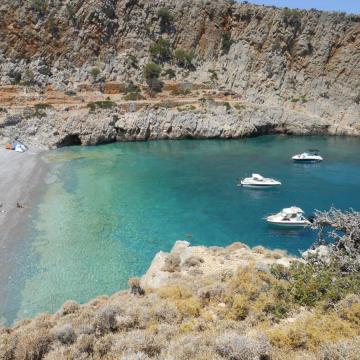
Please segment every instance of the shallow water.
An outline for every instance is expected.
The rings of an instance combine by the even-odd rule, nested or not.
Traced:
[[[14,301],[5,305],[4,315],[8,321],[33,315],[41,311],[55,311],[67,298],[83,302],[101,294],[109,294],[126,287],[128,276],[144,274],[156,252],[170,250],[176,240],[185,239],[195,245],[227,245],[235,241],[241,241],[251,246],[262,245],[271,248],[282,248],[296,255],[314,242],[315,234],[310,230],[287,230],[272,228],[262,220],[264,216],[292,205],[301,206],[309,215],[315,209],[325,210],[333,205],[342,209],[360,209],[360,139],[338,138],[267,136],[258,138],[227,141],[218,140],[121,143],[89,148],[80,147],[68,148],[51,153],[46,157],[52,168],[44,195],[34,217],[30,244],[19,256],[17,270],[13,275],[10,285]],[[237,187],[238,179],[253,172],[280,179],[284,184],[278,189],[255,190]],[[324,163],[305,165],[291,163],[290,156],[308,148],[320,148],[325,159]]]

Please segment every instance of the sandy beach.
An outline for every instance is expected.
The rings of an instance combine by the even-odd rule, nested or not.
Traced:
[[[16,265],[18,252],[26,243],[26,230],[31,219],[32,211],[37,204],[36,199],[40,195],[45,183],[46,166],[41,157],[41,154],[35,151],[28,151],[24,153],[0,149],[0,240],[0,320],[2,316],[2,309],[14,301],[11,297],[9,283],[11,280],[11,275]],[[17,207],[18,202],[23,208]]]

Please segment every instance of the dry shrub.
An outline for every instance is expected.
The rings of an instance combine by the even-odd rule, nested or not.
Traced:
[[[357,334],[355,327],[347,321],[340,319],[335,312],[327,314],[307,314],[290,323],[277,326],[274,328],[267,331],[267,333],[272,344],[280,348],[295,349],[304,349],[314,351],[322,344],[329,342],[337,342],[347,338],[351,338]]]
[[[192,290],[188,287],[183,285],[178,284],[180,285],[175,285],[165,286],[161,288],[157,291],[160,298],[170,299],[174,300],[183,299],[187,299],[193,296]]]
[[[252,250],[254,253],[261,254],[266,254],[267,250],[268,249],[266,249],[262,246],[254,246],[256,247],[252,248]]]
[[[334,343],[327,343],[322,346],[320,355],[322,359],[337,360],[358,360],[360,356],[360,337],[357,337],[351,340],[346,340]]]
[[[168,323],[170,324],[178,321],[179,317],[179,312],[175,304],[171,303],[167,301],[162,301],[157,304],[153,310],[154,314],[155,317],[157,321],[162,322]]]
[[[21,335],[17,344],[15,351],[14,359],[24,359],[39,360],[43,358],[45,354],[49,351],[53,338],[48,329],[37,329],[29,329],[26,333]]]
[[[214,352],[208,339],[203,335],[186,334],[179,338],[171,342],[168,348],[164,353],[164,359],[179,360],[194,360],[209,359],[214,360],[219,358],[215,352]]]
[[[77,302],[70,300],[64,303],[59,311],[59,313],[61,316],[65,316],[69,314],[73,314],[77,312],[79,310],[80,306]]]
[[[6,360],[10,360],[14,359],[15,350],[17,345],[18,339],[18,337],[10,333],[6,333],[5,331],[1,333],[0,338],[0,359]]]
[[[77,340],[75,347],[78,351],[78,352],[83,353],[91,354],[92,353],[94,349],[95,337],[94,335],[90,335],[82,334]]]
[[[336,306],[337,312],[342,319],[345,319],[350,322],[360,327],[360,296],[358,295],[348,295],[345,299],[341,300]]]
[[[121,358],[121,360],[150,360],[151,358],[144,353],[142,352],[135,352],[137,353],[131,352],[127,352],[126,354],[125,352]]]
[[[256,270],[255,266],[252,265],[239,270],[235,275],[230,281],[229,286],[230,294],[235,293],[242,294],[247,296],[251,298],[255,298],[261,293],[268,290],[275,281],[275,279],[268,273]]]
[[[113,334],[108,334],[104,336],[97,339],[94,344],[93,349],[93,357],[96,359],[106,356],[107,354],[111,352],[112,348],[115,343],[115,339]]]
[[[93,334],[95,332],[95,328],[94,325],[90,324],[81,324],[77,329],[76,333],[79,335],[85,334],[88,335]]]
[[[94,324],[97,332],[101,333],[99,334],[104,334],[117,330],[117,324],[116,317],[118,313],[119,309],[117,307],[110,305],[103,305],[98,311],[95,318],[95,322]]]
[[[166,340],[161,336],[153,333],[147,330],[135,330],[124,334],[120,338],[119,336],[114,344],[113,349],[115,353],[128,353],[126,352],[138,353],[142,352],[143,353],[150,357],[154,357],[159,355],[162,349],[166,347]]]
[[[200,315],[201,305],[200,301],[196,298],[195,297],[191,297],[191,298],[181,300],[177,300],[175,303],[177,307],[177,308],[183,317],[197,317]]]
[[[201,300],[204,301],[208,302],[213,301],[219,302],[223,301],[224,296],[225,292],[225,286],[222,284],[213,284],[206,286],[198,290],[198,295]]]
[[[44,356],[43,360],[60,360],[71,359],[82,360],[81,356],[77,356],[75,357],[71,355],[71,350],[69,347],[61,346],[60,347],[56,347],[52,349]]]
[[[184,261],[184,266],[189,268],[192,267],[196,267],[202,265],[200,264],[204,262],[204,259],[198,256],[195,256],[193,255],[189,257]]]
[[[169,254],[165,259],[165,263],[163,267],[162,266],[162,271],[171,272],[176,272],[180,270],[180,268],[181,260],[179,255],[171,254]]]
[[[145,295],[145,291],[144,290],[141,286],[140,283],[140,279],[136,277],[133,277],[129,279],[128,284],[130,288],[130,292],[135,295],[139,295],[141,296]]]
[[[64,324],[64,325],[54,328],[51,332],[55,339],[56,339],[62,343],[62,344],[67,345],[74,343],[76,339],[76,335],[72,325],[70,324]]]
[[[255,340],[245,336],[237,334],[236,332],[230,331],[222,334],[217,338],[215,344],[215,348],[216,352],[226,359],[239,360],[259,359],[264,359],[268,354],[270,350],[270,346],[268,342],[266,336],[258,340]]]
[[[231,319],[238,320],[244,320],[247,316],[249,312],[249,302],[247,297],[243,295],[234,295],[233,299],[232,297],[232,302],[231,307],[228,313]]]

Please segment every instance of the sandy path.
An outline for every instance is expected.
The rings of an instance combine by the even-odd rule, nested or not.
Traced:
[[[31,211],[36,205],[36,198],[41,192],[45,183],[46,167],[42,159],[40,154],[29,151],[25,153],[18,153],[0,148],[0,203],[2,206],[0,208],[0,320],[4,308],[13,302],[9,289],[9,283],[11,280],[11,275],[16,265],[18,250],[25,246],[26,238],[26,229],[31,219]],[[17,208],[17,202],[24,206],[24,208]]]

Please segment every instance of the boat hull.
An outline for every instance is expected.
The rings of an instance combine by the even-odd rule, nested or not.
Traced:
[[[308,163],[306,164],[313,163],[318,163],[322,161],[323,160],[317,159],[294,159],[292,160],[296,163]]]
[[[267,185],[261,184],[245,184],[241,183],[237,186],[240,186],[248,188],[272,188],[278,186],[282,185],[280,184],[265,184]]]
[[[287,228],[304,228],[310,224],[308,223],[298,223],[280,222],[275,222],[267,220],[266,220],[268,224],[269,224],[273,226]]]

